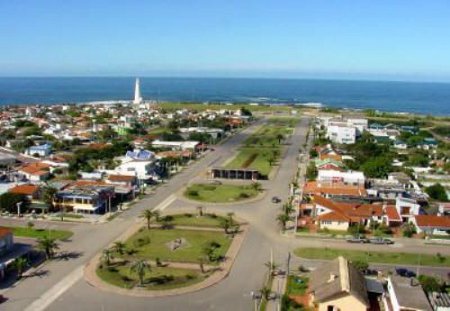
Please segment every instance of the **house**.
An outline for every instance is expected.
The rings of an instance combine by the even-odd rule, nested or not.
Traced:
[[[403,141],[399,140],[395,140],[394,144],[394,148],[402,150],[406,150],[408,147],[408,145]]]
[[[357,129],[354,127],[341,124],[330,124],[327,128],[326,136],[327,136],[332,142],[340,144],[354,144],[356,141],[357,133]]]
[[[50,165],[47,164],[42,162],[37,162],[35,163],[27,164],[18,169],[18,173],[22,174],[29,180],[33,182],[38,182],[43,181],[49,178],[50,176]]]
[[[37,155],[40,157],[45,157],[49,155],[52,151],[52,145],[48,143],[47,143],[45,144],[44,144],[36,146],[32,146],[27,149],[26,148],[25,154],[33,156]]]
[[[391,311],[433,311],[422,288],[415,279],[394,275],[390,275],[387,284],[388,294],[384,298],[385,309]]]
[[[198,151],[198,146],[201,144],[197,141],[164,141],[156,140],[152,142],[152,146],[155,147],[164,148],[168,148],[174,150],[187,150]]]
[[[102,213],[111,209],[111,200],[114,196],[114,186],[93,182],[78,182],[73,185],[56,193],[53,202],[56,208],[77,213],[96,214]]]
[[[382,221],[382,222],[386,224],[390,227],[397,227],[401,225],[402,223],[402,219],[395,206],[393,205],[387,205],[385,206],[384,207],[384,215]]]
[[[349,261],[342,257],[339,257],[332,261],[322,265],[311,273],[308,291],[311,297],[311,306],[316,306],[315,310],[322,311],[331,311],[340,310],[345,311],[349,310],[356,311],[365,311],[369,310],[370,306],[365,279],[361,272],[354,267]]]
[[[30,202],[34,200],[36,200],[40,198],[40,187],[36,185],[30,184],[25,184],[21,185],[18,185],[10,189],[9,190],[8,192],[16,194],[25,195]]]
[[[155,158],[155,154],[152,152],[148,150],[140,149],[134,149],[136,150],[126,152],[125,158],[129,158],[135,160],[151,160]]]
[[[326,183],[322,184],[322,183],[315,181],[309,181],[304,184],[303,190],[303,194],[306,196],[320,195],[326,198],[343,197],[366,197],[368,193],[364,187],[359,186],[347,185],[340,183],[332,183],[334,184]]]
[[[396,207],[397,211],[402,218],[402,222],[407,222],[411,221],[414,216],[418,215],[423,214],[423,211],[421,206],[419,202],[415,199],[402,196],[400,196],[396,198]]]
[[[322,159],[316,159],[315,161],[315,165],[318,170],[331,170],[344,171],[344,164],[341,162],[333,159],[327,158],[329,159],[320,160]]]
[[[317,181],[324,184],[326,183],[330,184],[337,183],[342,183],[348,185],[360,186],[364,186],[365,182],[365,177],[363,173],[358,171],[347,171],[343,172],[335,170],[319,170],[318,173]]]
[[[450,231],[450,216],[426,215],[417,215],[412,218],[412,222],[416,227],[417,233],[424,233],[428,235],[433,235],[448,236]]]
[[[450,311],[450,294],[446,292],[428,292],[427,295],[431,305],[434,311]]]
[[[127,175],[134,176],[141,180],[145,181],[155,179],[159,179],[158,175],[155,171],[155,159],[149,160],[134,160],[131,158],[123,158],[121,163],[115,168],[115,172],[119,175]]]
[[[424,138],[422,143],[419,144],[418,147],[424,149],[424,150],[428,150],[437,148],[438,144],[438,143],[434,138],[426,137],[428,138]]]

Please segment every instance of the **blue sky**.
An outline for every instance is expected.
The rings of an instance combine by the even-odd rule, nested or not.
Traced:
[[[89,0],[31,0],[0,1],[0,76],[199,76],[356,78],[439,81],[450,81],[450,0],[352,0],[277,0],[131,0],[123,1]]]

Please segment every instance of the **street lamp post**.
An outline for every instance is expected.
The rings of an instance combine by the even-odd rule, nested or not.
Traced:
[[[21,212],[20,207],[21,209],[22,202],[17,202],[16,204],[17,208],[17,213],[19,218],[21,214]]]

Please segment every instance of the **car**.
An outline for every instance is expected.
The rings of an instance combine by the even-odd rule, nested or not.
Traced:
[[[350,238],[346,240],[347,242],[352,243],[369,243],[369,240],[363,236],[357,236]]]
[[[279,197],[275,196],[273,196],[271,201],[273,202],[271,203],[277,203],[281,202],[281,199]]]
[[[408,278],[416,277],[416,273],[412,271],[405,268],[396,268],[395,270],[398,275],[405,277],[410,277]]]
[[[393,244],[395,243],[391,240],[386,238],[378,237],[373,238],[369,239],[369,242],[372,244],[379,244],[388,245]]]
[[[0,294],[0,304],[7,301],[9,299],[4,296]]]

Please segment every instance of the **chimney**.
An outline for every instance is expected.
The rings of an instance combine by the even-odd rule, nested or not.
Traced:
[[[330,276],[327,282],[328,283],[330,283],[336,280],[338,276],[336,274],[330,273]]]

